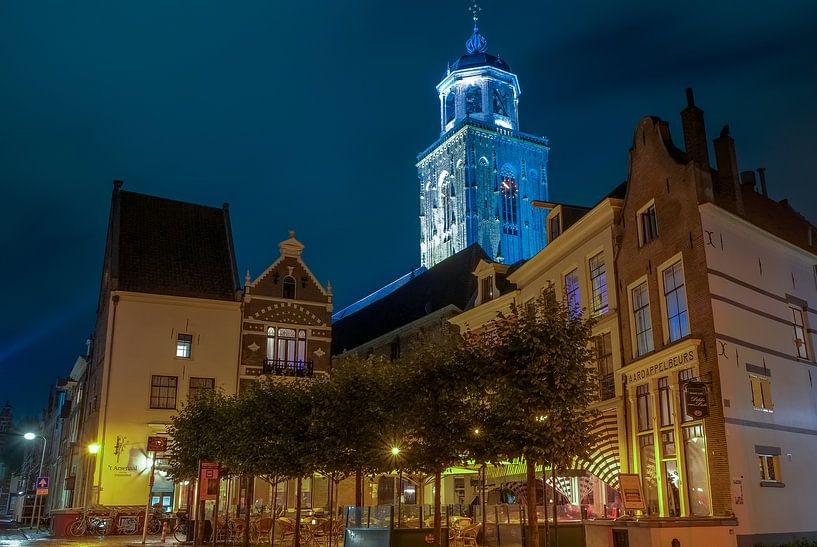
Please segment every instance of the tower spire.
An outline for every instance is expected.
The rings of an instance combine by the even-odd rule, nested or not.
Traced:
[[[468,54],[483,53],[487,50],[487,39],[479,33],[478,24],[479,14],[482,10],[475,0],[472,0],[469,10],[472,14],[474,25],[472,34],[466,42],[466,49]]]

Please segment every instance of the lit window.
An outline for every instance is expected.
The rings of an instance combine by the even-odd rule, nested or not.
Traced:
[[[283,298],[291,299],[295,299],[296,282],[294,278],[290,276],[286,276],[283,281],[283,287],[282,294]]]
[[[275,358],[275,332],[276,332],[274,327],[269,327],[267,330],[266,355],[267,360],[271,360]]]
[[[640,244],[644,245],[658,238],[658,233],[656,211],[654,203],[648,207],[639,214],[639,226],[641,239]]]
[[[492,300],[494,296],[493,281],[494,280],[493,276],[488,276],[482,279],[482,302],[486,302]]]
[[[648,286],[646,281],[632,289],[632,297],[633,315],[635,323],[636,344],[637,356],[643,355],[653,351],[653,344]]]
[[[564,286],[566,301],[569,309],[572,314],[577,314],[581,311],[580,300],[578,270],[573,270],[564,277]]]
[[[754,409],[770,412],[773,411],[774,407],[771,392],[770,382],[769,378],[750,375],[751,392],[752,396],[752,402]]]
[[[153,375],[151,383],[150,409],[176,409],[176,395],[178,378],[175,376],[163,376]]]
[[[794,341],[797,357],[804,359],[808,359],[808,351],[805,334],[805,324],[803,310],[799,308],[792,307],[794,335]]]
[[[761,481],[781,482],[779,455],[758,455],[760,476]]]
[[[192,342],[192,334],[179,334],[177,339],[176,358],[190,358],[191,354]]]
[[[206,391],[212,391],[214,388],[214,378],[206,378],[190,377],[188,396],[189,400],[192,400],[200,394]]]
[[[669,335],[669,341],[673,342],[689,335],[689,322],[686,299],[683,266],[680,260],[668,268],[663,272],[664,290],[667,319],[667,324]]]
[[[516,181],[513,174],[507,172],[503,169],[501,185],[503,232],[510,235],[518,235],[518,189]]]
[[[608,311],[608,302],[606,272],[603,253],[600,253],[589,259],[589,265],[592,295],[591,293],[591,313],[594,317],[600,315]]]
[[[602,401],[615,397],[615,386],[613,374],[613,367],[611,333],[608,332],[594,337],[597,371],[599,383],[599,396]]]

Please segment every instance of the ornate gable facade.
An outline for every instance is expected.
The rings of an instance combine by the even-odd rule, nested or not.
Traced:
[[[295,239],[294,232],[290,232],[290,237],[279,244],[280,257],[253,281],[247,273],[245,280],[242,326],[241,368],[241,383],[262,375],[308,377],[316,373],[328,373],[330,362],[332,299],[331,286],[324,288],[302,260],[303,245]]]

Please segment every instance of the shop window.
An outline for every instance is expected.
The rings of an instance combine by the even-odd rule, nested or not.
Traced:
[[[179,358],[189,359],[191,357],[192,341],[193,338],[191,334],[180,333],[177,338],[176,357]]]
[[[591,286],[591,315],[597,316],[608,312],[608,301],[606,272],[603,253],[599,253],[589,259],[589,266]]]
[[[282,286],[282,297],[288,299],[295,299],[296,295],[296,282],[294,278],[290,276],[284,278]]]
[[[600,400],[606,400],[615,397],[615,386],[613,372],[613,361],[612,352],[611,333],[608,332],[594,337],[594,341],[596,357],[596,366],[599,384],[599,394]]]
[[[650,204],[638,214],[639,220],[639,225],[640,245],[642,246],[658,238],[658,234],[656,210],[654,204]]]
[[[673,425],[672,406],[671,391],[669,385],[669,377],[663,377],[658,380],[659,410],[661,427],[664,427]]]
[[[672,429],[660,432],[661,442],[661,450],[662,458],[672,459],[676,457],[676,447],[674,431]]]
[[[636,339],[636,356],[641,356],[653,351],[653,344],[648,285],[646,281],[632,289],[632,305]]]
[[[653,433],[638,436],[639,446],[639,469],[642,479],[647,515],[656,515],[659,513],[658,490],[656,460]]]
[[[214,382],[214,378],[191,377],[189,381],[188,399],[192,400],[205,391],[212,391],[215,387]]]
[[[689,335],[689,321],[686,298],[683,267],[681,261],[679,261],[663,271],[664,292],[666,311],[666,318],[669,337],[669,341],[673,342]]]
[[[794,335],[794,343],[797,357],[803,359],[807,359],[809,358],[805,332],[806,331],[803,310],[802,308],[792,307]]]
[[[652,430],[652,419],[651,398],[648,384],[644,384],[637,386],[636,391],[637,415],[638,429],[640,431],[645,431]]]
[[[151,382],[150,409],[176,409],[176,404],[177,386],[178,378],[175,376],[165,376],[153,375]]]
[[[686,465],[686,481],[688,493],[689,507],[690,516],[710,516],[709,486],[708,482],[706,445],[703,425],[694,425],[682,427]]]
[[[680,511],[680,482],[679,471],[677,462],[675,459],[662,462],[663,474],[663,479],[665,484],[666,496],[666,516],[673,517],[677,517],[681,516]]]
[[[755,410],[771,412],[774,407],[771,393],[770,378],[750,375],[750,379],[752,398],[752,403]]]
[[[564,276],[564,286],[566,302],[569,310],[571,314],[578,315],[581,309],[580,300],[578,270],[575,269]]]
[[[778,482],[782,482],[780,471],[780,466],[779,455],[767,455],[759,454],[758,458],[761,481]]]

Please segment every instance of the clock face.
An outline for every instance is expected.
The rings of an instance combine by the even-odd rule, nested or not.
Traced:
[[[502,89],[494,89],[493,94],[493,112],[496,114],[507,117],[509,116],[507,107],[508,103],[508,94],[506,90]]]

